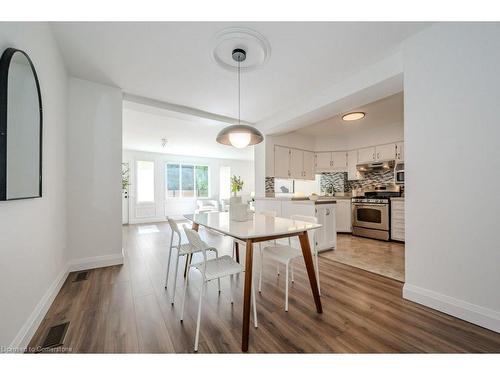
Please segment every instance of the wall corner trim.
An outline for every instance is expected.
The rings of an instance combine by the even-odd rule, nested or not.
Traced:
[[[35,333],[70,273],[71,272],[123,264],[124,258],[123,248],[120,253],[78,259],[67,262],[54,281],[40,300],[9,346],[12,348],[17,348],[21,351],[24,352]]]
[[[500,333],[500,312],[461,300],[410,284],[405,283],[403,290],[403,298],[445,313],[499,333]]]
[[[90,269],[110,266],[123,264],[124,259],[123,250],[122,248],[121,252],[113,254],[84,258],[76,259],[69,262],[68,269],[69,272],[73,272],[78,271]]]

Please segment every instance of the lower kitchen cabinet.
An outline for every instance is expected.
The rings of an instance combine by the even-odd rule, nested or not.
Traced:
[[[398,200],[391,199],[391,240],[405,241],[405,205],[403,199],[396,199]]]
[[[352,232],[352,218],[351,199],[336,199],[336,208],[335,212],[336,222],[336,228],[337,232],[341,232],[348,233]]]
[[[316,244],[318,251],[328,250],[336,248],[337,241],[336,220],[336,203],[330,202],[315,202],[307,200],[301,200],[295,201],[287,199],[271,198],[255,198],[255,212],[258,213],[264,211],[275,211],[277,216],[289,218],[293,215],[315,216],[322,227],[316,230]]]

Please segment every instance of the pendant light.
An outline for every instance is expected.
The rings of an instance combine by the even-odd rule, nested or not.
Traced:
[[[251,126],[241,124],[241,96],[240,73],[240,63],[246,59],[246,51],[238,48],[233,50],[232,55],[233,60],[237,62],[238,82],[238,124],[229,126],[221,130],[217,136],[216,141],[221,144],[233,146],[237,148],[244,148],[248,146],[257,144],[263,141],[263,135],[259,130]]]

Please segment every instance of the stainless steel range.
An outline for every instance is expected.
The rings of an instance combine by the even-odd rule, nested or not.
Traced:
[[[388,241],[390,237],[390,196],[400,196],[400,190],[399,186],[392,184],[380,185],[364,190],[363,195],[352,198],[352,230],[354,235]]]

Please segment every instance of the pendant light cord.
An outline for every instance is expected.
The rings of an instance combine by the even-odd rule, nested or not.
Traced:
[[[241,94],[240,75],[240,59],[238,59],[238,125],[240,125],[241,111]]]

